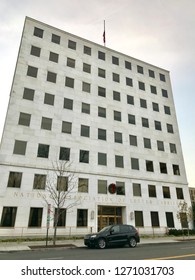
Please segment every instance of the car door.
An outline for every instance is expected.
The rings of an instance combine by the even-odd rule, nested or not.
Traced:
[[[111,227],[110,232],[108,237],[107,235],[107,239],[110,245],[116,245],[120,243],[121,242],[120,239],[121,239],[120,236],[120,226],[118,225],[113,225],[115,226]]]
[[[121,243],[126,244],[128,241],[129,229],[128,225],[120,225],[120,239]]]

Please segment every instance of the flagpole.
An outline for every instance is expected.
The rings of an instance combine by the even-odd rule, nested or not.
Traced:
[[[103,39],[104,46],[106,46],[106,40],[105,27],[105,19],[104,21],[104,26]]]

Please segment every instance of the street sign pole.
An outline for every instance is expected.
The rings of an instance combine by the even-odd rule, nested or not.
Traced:
[[[46,228],[47,226],[46,239],[46,248],[48,244],[48,236],[50,224],[50,218],[51,208],[51,204],[48,204],[47,215],[47,223]]]

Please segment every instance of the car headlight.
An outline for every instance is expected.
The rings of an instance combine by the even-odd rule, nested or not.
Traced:
[[[94,234],[96,235],[92,235],[91,238],[94,238],[98,235]]]

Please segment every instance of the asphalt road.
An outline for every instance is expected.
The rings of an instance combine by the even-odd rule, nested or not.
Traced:
[[[150,259],[177,260],[195,260],[195,241],[188,241],[186,242],[167,243],[161,244],[140,244],[135,248],[124,247],[122,248],[108,248],[103,250],[99,249],[90,249],[86,247],[72,248],[38,249],[29,251],[7,252],[0,252],[0,260],[146,260]]]

